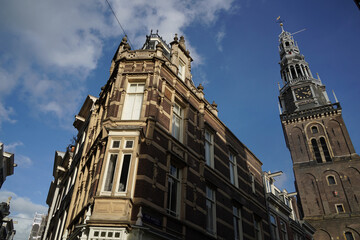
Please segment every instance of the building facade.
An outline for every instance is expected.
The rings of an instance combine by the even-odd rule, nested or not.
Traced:
[[[334,94],[336,102],[332,103],[329,99],[324,85],[319,78],[313,78],[309,65],[305,60],[291,34],[285,31],[281,25],[282,31],[279,36],[280,70],[283,85],[280,90],[279,100],[282,110],[281,118],[286,144],[291,154],[296,182],[296,186],[303,216],[305,220],[309,221],[317,230],[314,236],[315,239],[343,239],[350,240],[360,238],[360,207],[359,203],[360,197],[360,159],[354,148],[342,116],[342,109]]]
[[[28,240],[40,240],[42,237],[43,233],[45,229],[47,216],[44,214],[35,213],[35,214],[32,226]]]
[[[208,102],[205,98],[202,85],[195,87],[191,75],[191,65],[192,59],[186,47],[184,38],[175,36],[169,46],[158,34],[150,33],[142,49],[132,51],[125,36],[117,49],[111,64],[109,79],[102,88],[98,98],[88,97],[73,123],[79,132],[70,155],[69,151],[55,156],[54,173],[54,181],[50,189],[47,202],[50,206],[47,226],[43,239],[217,239],[270,239],[267,209],[263,187],[261,163],[256,157],[221,121],[217,115],[217,104]]]
[[[275,184],[275,179],[283,173],[281,171],[272,173],[270,172],[263,172],[263,176],[264,186],[266,194],[267,205],[269,216],[270,231],[272,240],[312,240],[315,229],[307,222],[302,219],[299,213],[298,205],[296,199],[297,192],[288,193],[286,189],[280,190]]]

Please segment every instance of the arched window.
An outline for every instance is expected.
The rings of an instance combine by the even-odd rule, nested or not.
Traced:
[[[296,65],[296,69],[297,75],[301,77],[302,75],[303,77],[301,70],[300,71],[300,67],[297,63]]]
[[[311,75],[308,67],[306,66],[305,68],[307,73],[310,78],[311,76]]]
[[[352,232],[348,232],[350,231],[346,232],[345,231],[345,236],[346,240],[354,240],[354,236],[353,236]]]
[[[312,126],[314,127],[311,127],[311,132],[314,134],[318,133],[318,128],[316,126]]]
[[[316,139],[312,139],[311,141],[312,145],[316,160],[318,163],[322,163],[321,155],[319,149]]]
[[[326,162],[330,162],[332,161],[330,156],[328,148],[326,143],[325,138],[321,137],[320,140],[321,145],[325,158]]]
[[[287,47],[290,46],[289,42],[285,42],[285,44]]]
[[[294,66],[290,66],[291,76],[292,74],[292,79],[296,79],[297,77]]]
[[[327,176],[328,185],[336,185],[336,181],[334,176]]]

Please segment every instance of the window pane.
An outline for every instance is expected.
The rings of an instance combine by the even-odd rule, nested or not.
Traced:
[[[111,154],[109,161],[107,173],[107,177],[106,178],[104,190],[107,191],[111,191],[114,177],[116,163],[117,161],[117,154]]]
[[[353,234],[350,232],[346,232],[345,234],[346,240],[354,240]]]
[[[123,158],[123,164],[121,172],[119,187],[118,191],[125,191],[126,189],[128,178],[129,168],[130,164],[131,156],[130,154],[125,154]]]

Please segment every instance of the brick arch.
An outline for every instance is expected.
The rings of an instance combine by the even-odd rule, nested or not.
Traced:
[[[350,226],[346,226],[345,230],[344,231],[344,236],[346,231],[347,233],[348,231],[352,232],[354,237],[356,238],[354,239],[359,239],[360,235],[360,232],[354,228]]]
[[[297,161],[295,160],[309,161],[310,159],[308,152],[308,148],[304,134],[301,128],[300,128],[296,126],[291,129],[291,135],[290,139],[291,143],[290,146],[294,149],[291,149],[291,153],[294,160]]]
[[[315,137],[317,138],[321,136],[325,136],[326,132],[325,130],[325,126],[321,123],[316,121],[313,121],[306,124],[305,129],[305,131],[307,138]],[[313,128],[315,125],[318,129],[318,133],[313,134],[311,130],[312,126]]]
[[[345,151],[347,154],[348,152],[347,146],[346,144],[345,137],[342,130],[340,122],[334,119],[331,119],[328,123],[328,132],[330,140],[330,143],[333,150],[334,155],[336,156],[343,155]]]
[[[314,237],[314,239],[319,240],[331,240],[332,238],[329,232],[328,232],[324,229],[319,229],[315,232]]]
[[[296,179],[299,179],[299,190],[302,194],[300,196],[303,207],[304,215],[307,216],[318,216],[324,214],[324,211],[321,197],[319,193],[319,186],[315,176],[311,173],[307,173],[301,176],[296,176]]]
[[[349,168],[345,169],[345,173],[348,178],[349,180],[350,178],[350,184],[354,186],[359,184],[360,180],[360,170],[355,167],[347,167]]]

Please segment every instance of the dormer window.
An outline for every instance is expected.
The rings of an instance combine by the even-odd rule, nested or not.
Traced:
[[[179,59],[178,74],[178,75],[184,82],[185,78],[185,63],[180,59]]]

